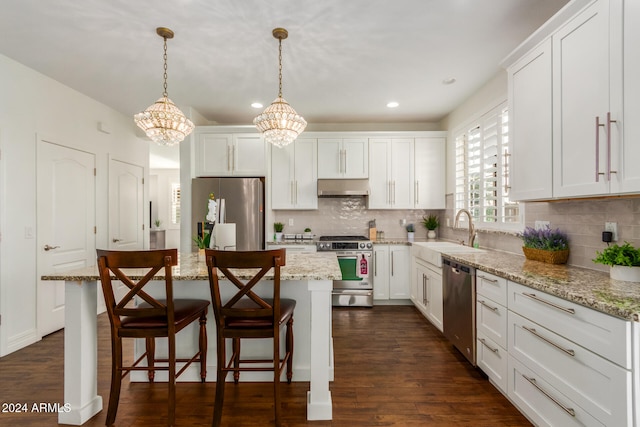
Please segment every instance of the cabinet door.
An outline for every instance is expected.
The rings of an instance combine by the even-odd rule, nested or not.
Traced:
[[[228,176],[232,174],[232,158],[233,134],[198,134],[196,150],[196,176]]]
[[[389,300],[389,276],[390,272],[389,267],[389,245],[375,245],[374,248],[373,284],[374,290],[374,299]]]
[[[317,143],[315,139],[298,139],[294,142],[295,148],[294,162],[295,166],[294,199],[296,209],[317,209],[317,160],[316,156],[317,150]]]
[[[324,179],[339,178],[342,174],[342,139],[328,139],[322,138],[318,140],[317,154],[318,152],[318,178]]]
[[[413,208],[418,209],[445,209],[445,169],[446,159],[445,148],[446,142],[445,138],[416,138],[414,148],[414,199]]]
[[[347,139],[343,140],[343,163],[344,167],[343,174],[344,178],[369,178],[368,168],[369,164],[368,159],[369,152],[368,145],[368,140],[365,138],[360,138],[356,139]]]
[[[551,40],[548,39],[508,69],[509,111],[509,133],[512,150],[510,173],[511,199],[516,200],[526,200],[547,199],[553,196],[552,146],[553,140],[552,119],[552,61]]]
[[[260,135],[254,134],[236,134],[233,139],[232,155],[233,165],[232,174],[236,176],[265,176],[266,172],[266,166],[265,162],[266,156],[266,144]]]
[[[391,145],[391,206],[395,209],[409,209],[413,208],[413,194],[414,188],[413,175],[414,153],[414,141],[411,137],[404,139],[393,139]]]
[[[427,306],[427,277],[426,268],[421,263],[414,260],[414,276],[412,281],[411,298],[417,308],[422,312],[425,317],[428,317]]]
[[[606,117],[609,107],[610,81],[609,77],[610,47],[609,0],[598,0],[570,21],[553,36],[553,84],[554,92],[553,114],[554,118],[553,147],[553,197],[566,197],[604,194],[608,192],[608,182],[605,175],[607,158],[605,126],[596,127],[596,118],[603,125],[606,121]]]
[[[428,318],[434,326],[436,326],[442,333],[443,329],[443,281],[441,272],[431,269],[426,269],[426,276],[427,274],[426,282],[428,310]]]
[[[618,165],[616,178],[612,180],[613,191],[618,193],[635,192],[640,191],[640,167],[638,167],[638,159],[640,159],[640,119],[640,78],[640,51],[638,47],[640,43],[640,2],[631,0],[626,0],[624,4],[624,52],[623,56],[624,66],[624,79],[623,83],[624,95],[624,116],[622,121],[624,125],[624,132],[622,145],[619,150],[612,151],[612,164]]]
[[[273,149],[271,153],[271,201],[272,209],[292,209],[294,206],[294,200],[293,192],[295,176],[295,167],[294,163],[295,149],[296,142],[283,147]]]
[[[389,299],[410,299],[410,247],[405,245],[401,246],[391,246],[389,250],[390,261],[389,290]]]
[[[390,201],[391,185],[391,139],[371,139],[369,142],[369,169],[372,173],[369,179],[370,189],[368,204],[369,209],[389,209],[391,206]]]

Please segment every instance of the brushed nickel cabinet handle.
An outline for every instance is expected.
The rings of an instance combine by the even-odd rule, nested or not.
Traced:
[[[484,338],[481,338],[479,339],[482,344],[491,351],[496,354],[498,354],[499,350],[500,349],[494,348],[493,348],[487,344]]]
[[[542,303],[550,306],[559,310],[566,312],[570,314],[575,314],[575,310],[571,308],[566,308],[536,296],[535,294],[531,294],[524,292],[523,291],[522,295]]]
[[[571,349],[567,349],[556,343],[543,336],[536,331],[536,329],[527,327],[526,326],[522,326],[522,328],[548,344],[562,351],[570,356],[575,357],[575,351]]]
[[[606,125],[607,133],[607,159],[608,157],[607,166],[607,180],[611,181],[611,173],[617,173],[617,171],[611,170],[611,123],[617,123],[617,121],[611,119],[611,114],[609,111],[607,114],[607,121]]]
[[[539,391],[568,414],[573,417],[577,416],[576,415],[575,410],[564,405],[560,401],[554,397],[548,392],[538,385],[535,378],[531,378],[523,374],[520,374]]]
[[[479,303],[484,306],[490,310],[494,312],[496,312],[498,311],[498,307],[494,307],[488,304],[483,300],[478,300],[478,304]]]
[[[493,279],[489,277],[479,274],[478,277],[486,281],[493,283],[497,283],[500,282],[496,279]]]
[[[595,182],[599,182],[600,175],[606,175],[599,172],[600,160],[600,152],[599,154],[600,146],[599,134],[601,125],[603,128],[605,124],[601,124],[599,116],[596,116],[595,129],[596,133],[595,144],[596,155],[595,162]]]

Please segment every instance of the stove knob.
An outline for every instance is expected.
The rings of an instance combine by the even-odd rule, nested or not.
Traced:
[[[368,249],[372,249],[373,246],[372,243],[367,243],[367,245],[366,245]]]
[[[364,243],[360,243],[359,245],[360,249],[364,249],[365,248],[365,244]]]

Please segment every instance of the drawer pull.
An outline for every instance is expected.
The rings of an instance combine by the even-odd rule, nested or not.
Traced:
[[[575,351],[570,349],[566,349],[541,335],[533,328],[529,328],[525,326],[523,326],[523,328],[535,336],[556,348],[560,350],[573,357],[575,356]]]
[[[492,279],[486,276],[482,275],[478,275],[478,277],[489,282],[494,283],[498,283],[498,280],[496,279]]]
[[[530,294],[525,292],[521,293],[525,296],[537,301],[548,305],[559,310],[566,312],[570,314],[575,314],[575,310],[571,308],[562,307],[562,306],[555,304],[551,302],[538,297],[534,294]]]
[[[491,351],[497,354],[500,351],[497,348],[493,348],[487,344],[484,338],[479,338],[480,342]]]
[[[489,309],[494,312],[496,312],[498,311],[498,307],[494,307],[490,305],[489,305],[483,300],[478,300],[479,303]]]
[[[569,408],[564,405],[537,384],[536,378],[530,378],[523,374],[520,374],[538,390],[549,399],[558,406],[571,416],[574,417],[576,416],[575,410],[573,408]]]

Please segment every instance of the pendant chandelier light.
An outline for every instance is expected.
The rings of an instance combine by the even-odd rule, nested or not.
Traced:
[[[278,39],[279,43],[279,88],[278,97],[259,115],[252,121],[259,131],[263,134],[266,141],[278,147],[282,147],[287,145],[294,141],[304,130],[307,124],[304,118],[296,113],[296,111],[282,98],[282,41],[288,37],[288,33],[286,29],[282,28],[276,28],[272,32],[274,38]]]
[[[168,97],[167,90],[167,40],[174,37],[173,31],[167,28],[161,27],[156,29],[157,34],[164,39],[164,53],[163,57],[164,61],[164,89],[162,97],[144,111],[134,115],[134,120],[139,127],[144,130],[147,136],[153,141],[164,146],[172,146],[181,142],[188,135],[192,132],[194,125],[175,105]]]

